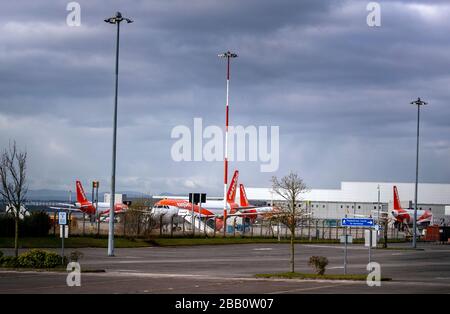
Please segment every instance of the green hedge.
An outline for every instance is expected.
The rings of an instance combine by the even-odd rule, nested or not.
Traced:
[[[33,212],[29,215],[19,221],[19,236],[39,237],[48,235],[49,231],[52,227],[52,223],[49,215],[45,212]],[[15,233],[15,221],[13,215],[9,214],[0,215],[0,237],[13,237]]]
[[[25,268],[55,268],[55,267],[67,264],[67,258],[61,256],[56,253],[43,250],[35,249],[21,254],[17,257],[13,256],[1,256],[4,254],[0,254],[0,267]]]

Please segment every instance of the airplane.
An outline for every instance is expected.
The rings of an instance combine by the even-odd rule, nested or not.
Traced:
[[[206,219],[216,217],[216,229],[218,230],[222,229],[224,224],[223,209],[223,201],[213,200],[208,200],[201,206],[190,203],[187,199],[171,198],[169,199],[163,199],[155,203],[151,211],[152,216],[157,220],[161,220],[164,225],[173,223],[178,224],[182,222],[185,216],[193,209],[195,213]],[[239,171],[236,170],[231,181],[227,194],[227,210],[234,213],[239,206],[239,205],[235,203],[236,191],[237,182],[238,182]]]
[[[269,214],[276,214],[280,210],[273,206],[254,206],[249,202],[246,194],[244,184],[239,184],[240,192],[240,208],[236,212],[241,215],[245,218],[249,218],[253,221],[258,218],[260,218]]]
[[[214,217],[216,218],[216,230],[222,229],[227,218],[235,216],[244,218],[249,218],[253,220],[266,214],[274,213],[274,207],[260,207],[252,205],[248,202],[245,191],[244,186],[240,183],[240,204],[235,202],[238,181],[239,171],[235,169],[227,194],[227,210],[224,216],[223,207],[223,202],[220,200],[208,200],[200,206],[194,204],[194,212],[207,220]],[[176,198],[164,199],[157,202],[152,209],[151,213],[156,220],[160,220],[164,225],[173,223],[178,224],[182,222],[184,218],[192,209],[192,204],[187,200]]]
[[[414,210],[410,209],[402,209],[397,188],[395,185],[393,188],[394,201],[393,199],[394,206],[391,213],[395,220],[394,225],[400,227],[400,225],[409,225],[413,224],[414,214]],[[429,210],[417,210],[417,225],[424,225],[432,223],[432,212]]]
[[[102,202],[98,202],[98,210],[96,210],[96,206],[90,201],[87,198],[83,188],[81,182],[77,180],[76,183],[77,200],[74,204],[60,203],[61,207],[50,207],[50,208],[59,210],[64,209],[71,211],[77,211],[82,212],[90,216],[98,215],[99,216],[105,216],[109,215],[110,207],[110,203]],[[115,204],[115,208],[114,213],[117,214],[125,212],[128,208],[131,202],[127,202],[125,203],[121,203]]]

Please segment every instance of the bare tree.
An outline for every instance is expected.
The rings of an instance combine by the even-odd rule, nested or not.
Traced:
[[[277,177],[272,177],[272,190],[286,201],[279,205],[281,205],[279,209],[280,211],[278,215],[279,219],[290,229],[290,250],[291,254],[290,263],[290,268],[291,272],[295,272],[295,248],[294,244],[295,236],[295,231],[298,221],[304,217],[305,211],[302,207],[296,206],[301,194],[305,192],[307,188],[305,184],[298,174],[291,171],[289,175],[282,177],[279,181]]]
[[[0,193],[7,205],[11,210],[15,220],[15,239],[14,243],[15,247],[15,255],[18,256],[18,246],[19,230],[20,212],[21,208],[24,204],[27,191],[26,180],[26,163],[27,155],[26,151],[18,151],[15,140],[12,144],[10,143],[8,148],[4,150],[0,158],[0,178],[1,182]]]
[[[127,231],[126,233],[130,236],[134,236],[138,237],[142,232],[142,228],[143,224],[141,223],[146,219],[145,215],[149,215],[150,205],[150,199],[142,197],[137,199],[133,201],[128,210],[124,215],[124,217],[127,223]]]

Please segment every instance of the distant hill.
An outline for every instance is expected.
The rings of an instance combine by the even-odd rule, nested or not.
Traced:
[[[69,191],[60,190],[42,189],[37,190],[29,190],[26,197],[28,200],[45,201],[50,200],[61,201],[65,201],[65,202],[69,201]],[[133,191],[118,191],[115,193],[122,194],[126,194],[128,198],[151,197],[150,195],[144,193]],[[102,201],[104,197],[104,193],[107,191],[99,192],[99,200]],[[72,201],[76,201],[76,195],[75,191],[72,191]],[[87,196],[90,200],[91,192],[85,190]]]

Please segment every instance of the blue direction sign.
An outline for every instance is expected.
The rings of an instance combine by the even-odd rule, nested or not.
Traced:
[[[59,212],[58,215],[58,221],[59,225],[67,225],[67,213],[65,212]]]
[[[341,223],[342,226],[351,227],[372,227],[376,224],[374,224],[374,220],[371,218],[342,218]]]

